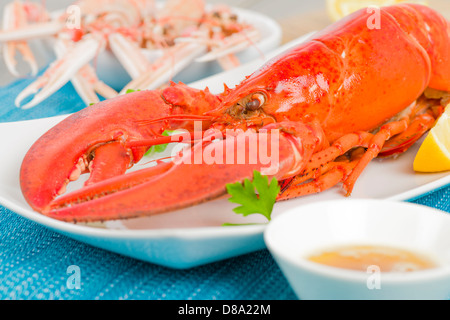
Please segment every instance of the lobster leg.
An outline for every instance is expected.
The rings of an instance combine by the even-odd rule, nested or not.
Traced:
[[[347,177],[348,173],[354,168],[361,157],[358,151],[358,157],[353,156],[355,151],[352,152],[352,160],[349,164],[341,161],[333,162],[338,158],[342,156],[351,150],[357,147],[367,148],[373,136],[372,134],[365,132],[358,132],[343,136],[337,140],[329,147],[313,155],[305,169],[301,174],[284,182],[281,193],[277,200],[286,200],[304,195],[323,191],[333,186]],[[304,183],[304,182],[313,178],[313,182]],[[355,150],[361,150],[360,148]]]
[[[331,188],[343,180],[356,165],[357,161],[356,160],[351,162],[338,162],[331,164],[328,170],[318,177],[309,182],[298,184],[297,185],[297,179],[294,179],[292,184],[286,189],[283,192],[277,199],[277,201],[286,200],[298,197],[321,192]],[[304,180],[304,177],[300,177],[298,180]]]
[[[345,179],[358,163],[365,151],[362,146],[351,151],[350,160],[343,156],[336,159],[336,161],[327,163],[316,169],[305,174],[299,175],[282,188],[282,191],[276,201],[286,200],[302,196],[321,192],[329,189]]]
[[[357,165],[344,182],[344,188],[348,197],[351,193],[353,188],[356,181],[362,172],[371,160],[377,157],[385,142],[395,135],[405,132],[408,128],[408,122],[406,119],[402,119],[402,120],[389,123],[381,127],[379,132],[375,134],[371,142],[369,147]]]
[[[303,191],[288,190],[303,182],[330,170],[332,162],[352,149],[356,147],[367,147],[373,136],[372,134],[365,132],[358,132],[356,133],[348,134],[336,140],[332,145],[325,149],[316,153],[312,156],[303,172],[299,175],[291,179],[284,181],[279,199],[284,200],[291,198],[297,197],[303,194]],[[337,177],[339,173],[335,167],[335,172],[334,176]],[[312,183],[309,188],[312,190],[317,190],[320,188],[312,187],[311,189]],[[340,177],[333,185],[339,182],[344,177]],[[324,178],[322,178],[316,183],[320,183],[324,182]],[[336,168],[336,163],[334,165]]]
[[[343,136],[337,140],[328,148],[313,155],[305,170],[305,173],[314,170],[327,163],[333,161],[338,157],[343,155],[347,152],[353,148],[361,146],[367,146],[372,136],[370,133],[364,132],[358,132]]]

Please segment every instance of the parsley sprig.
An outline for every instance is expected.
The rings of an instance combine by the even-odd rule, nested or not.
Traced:
[[[228,200],[233,203],[241,204],[239,206],[233,209],[234,212],[246,216],[253,214],[262,214],[269,222],[271,219],[271,215],[277,196],[280,191],[280,187],[275,177],[273,178],[269,184],[267,176],[264,176],[259,172],[255,170],[254,173],[253,180],[245,179],[243,184],[239,182],[226,185],[226,189],[231,196]],[[236,225],[227,223],[223,225],[229,226]]]
[[[142,91],[139,89],[127,89],[127,91],[125,93],[127,94],[139,91]]]

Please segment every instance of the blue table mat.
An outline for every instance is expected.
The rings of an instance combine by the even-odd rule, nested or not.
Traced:
[[[264,249],[256,252],[186,270],[175,270],[109,252],[74,240],[24,218],[0,205],[0,299],[16,299],[109,300],[126,299],[143,300],[295,300],[296,296],[268,251]],[[14,105],[14,100],[18,93],[31,83],[32,79],[22,79],[0,89],[0,122],[6,122],[33,119],[72,113],[85,107],[70,82],[55,94],[34,108],[27,110],[18,109]],[[450,212],[450,189],[448,186],[410,201]],[[67,284],[71,273],[67,270],[72,265],[79,266],[81,274],[79,287]],[[2,154],[7,154],[8,150],[3,150]]]

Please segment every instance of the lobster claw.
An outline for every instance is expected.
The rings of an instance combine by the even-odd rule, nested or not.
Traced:
[[[319,146],[317,137],[312,134],[311,127],[295,123],[296,128],[302,127],[300,133],[285,132],[284,123],[266,126],[258,132],[250,131],[227,134],[225,139],[218,140],[219,130],[208,135],[189,149],[185,150],[171,163],[162,162],[155,166],[108,179],[63,196],[50,203],[43,213],[53,218],[68,221],[93,221],[136,217],[144,215],[151,215],[179,209],[201,203],[222,196],[226,193],[226,184],[251,179],[255,169],[270,177],[282,179],[298,174],[304,167],[315,149]]]
[[[219,103],[219,99],[208,91],[204,91],[190,88],[183,84],[171,84],[173,85],[163,90],[133,92],[92,105],[68,117],[47,132],[33,144],[23,160],[20,173],[20,179],[22,192],[26,200],[34,210],[41,212],[57,197],[65,192],[66,187],[69,182],[75,180],[83,173],[90,172],[90,177],[86,184],[95,184],[99,182],[124,173],[128,168],[139,161],[148,149],[148,145],[139,145],[131,146],[132,143],[156,138],[166,129],[174,130],[179,126],[189,127],[189,121],[173,119],[184,114],[201,114],[215,107]],[[169,120],[146,123],[162,116],[170,117]]]

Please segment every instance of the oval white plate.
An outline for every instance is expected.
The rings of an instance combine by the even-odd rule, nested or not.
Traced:
[[[0,139],[0,150],[8,150],[9,157],[3,157],[0,169],[0,203],[11,210],[33,221],[73,238],[98,247],[146,261],[174,268],[188,268],[265,248],[263,237],[264,225],[259,225],[232,227],[223,227],[222,223],[245,223],[254,222],[261,223],[265,220],[256,215],[245,218],[231,211],[236,205],[228,202],[226,198],[219,199],[186,209],[150,217],[86,225],[66,223],[49,218],[31,210],[21,194],[19,183],[19,170],[23,157],[34,141],[46,131],[67,116],[59,116],[35,120],[0,124],[0,135],[9,139]],[[450,183],[449,172],[436,174],[415,174],[412,169],[413,160],[419,144],[417,144],[397,159],[372,161],[359,179],[351,198],[391,199],[400,200],[410,199]],[[232,87],[263,64],[262,58],[233,70],[219,74],[192,84],[193,87],[203,88],[208,85],[213,92],[221,92],[224,83]],[[273,216],[281,214],[286,210],[316,201],[344,198],[341,188],[336,187],[326,192],[302,198],[277,203],[274,208]],[[271,58],[287,48],[305,40],[306,36],[285,45],[268,55],[266,59]]]

